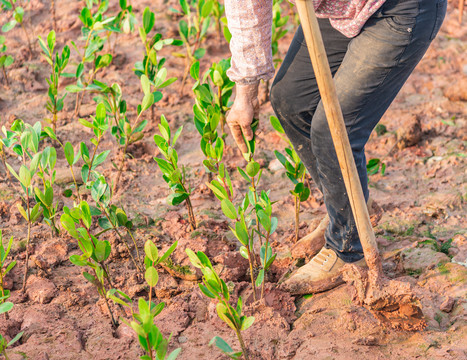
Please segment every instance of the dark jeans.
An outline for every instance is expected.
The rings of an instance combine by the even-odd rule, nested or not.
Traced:
[[[349,39],[333,28],[328,19],[320,19],[319,23],[343,114],[351,146],[365,197],[368,201],[368,183],[364,147],[372,131],[426,51],[439,29],[446,13],[447,0],[387,0],[383,5],[367,22],[358,36]],[[271,88],[271,103],[285,131],[324,197],[324,201],[330,218],[330,224],[325,233],[326,245],[336,251],[339,257],[346,262],[356,262],[364,256],[333,144],[301,27],[299,27]]]

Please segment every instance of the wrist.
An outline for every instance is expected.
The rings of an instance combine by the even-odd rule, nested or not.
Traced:
[[[259,82],[255,83],[247,84],[236,84],[236,98],[248,100],[253,100],[257,98],[258,94],[258,90]]]

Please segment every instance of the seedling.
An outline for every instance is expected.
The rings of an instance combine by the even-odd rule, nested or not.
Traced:
[[[42,54],[51,67],[51,73],[50,78],[46,79],[49,85],[48,94],[48,99],[46,108],[51,115],[51,119],[45,119],[52,124],[53,131],[56,132],[57,118],[57,114],[63,109],[64,103],[67,93],[65,93],[61,98],[58,94],[59,84],[60,78],[68,63],[70,55],[70,48],[65,45],[60,56],[58,51],[54,55],[54,52],[56,41],[55,31],[50,31],[45,42],[39,35],[38,39],[43,52]]]
[[[149,80],[145,75],[141,75],[141,84],[144,94],[141,104],[137,108],[137,115],[133,122],[129,120],[126,114],[127,110],[126,103],[122,98],[120,86],[114,87],[115,93],[112,98],[113,104],[112,108],[117,110],[114,117],[116,125],[112,127],[112,133],[116,138],[120,146],[121,154],[120,164],[116,166],[117,172],[117,176],[114,185],[113,191],[116,191],[128,156],[127,154],[128,146],[142,139],[143,137],[143,131],[148,121],[141,119],[144,112],[151,108],[155,101],[159,101],[162,96],[156,99],[154,94],[151,92]]]
[[[55,176],[56,174],[55,167],[57,156],[55,148],[51,147],[47,147],[42,151],[42,155],[38,167],[37,175],[42,180],[43,190],[41,190],[38,186],[34,186],[34,190],[36,201],[40,204],[44,220],[49,227],[51,228],[52,236],[59,235],[59,230],[56,224],[55,217],[56,219],[58,208],[58,203],[54,201],[54,193],[53,188],[55,181]]]
[[[7,67],[11,66],[14,62],[13,56],[4,54],[0,56],[0,67],[2,71],[6,86],[9,87],[9,82],[6,70]],[[5,42],[6,40],[4,36],[0,36],[0,53],[5,53],[7,49]]]
[[[0,307],[10,296],[10,290],[4,289],[4,281],[5,277],[12,269],[16,265],[16,261],[12,261],[7,265],[7,258],[11,249],[13,242],[13,236],[9,239],[6,249],[3,243],[2,231],[0,229]],[[6,318],[7,316],[6,312],[5,314]]]
[[[9,360],[9,358],[7,352],[6,353],[7,348],[11,346],[19,340],[23,334],[23,332],[21,332],[15,336],[11,341],[7,342],[7,340],[0,333],[0,354],[6,359],[4,360]],[[2,302],[4,303],[0,303],[0,315],[4,313],[7,317],[7,313],[13,308],[14,304],[11,302]]]
[[[277,229],[278,219],[272,216],[272,203],[267,192],[262,191],[255,207],[255,211],[259,222],[264,231],[259,233],[259,236],[265,239],[265,243],[261,246],[260,257],[262,268],[259,272],[256,281],[256,285],[257,287],[261,286],[261,300],[264,295],[265,280],[264,279],[268,270],[276,258],[276,254],[273,254],[271,246],[269,245],[270,237],[275,231]]]
[[[218,1],[214,1],[212,12],[216,26],[216,28],[219,44],[221,40],[223,29],[222,19],[224,18],[225,10],[225,5]]]
[[[94,136],[90,141],[95,146],[91,156],[85,141],[80,143],[80,147],[79,154],[84,163],[81,169],[81,176],[85,185],[92,185],[92,183],[88,184],[89,181],[92,180],[91,175],[97,166],[104,162],[108,155],[110,150],[98,153],[98,148],[105,133],[109,127],[107,113],[104,104],[98,104],[96,108],[96,116],[91,116],[92,122],[90,122],[84,119],[79,119],[79,122],[84,126],[93,130]]]
[[[151,91],[154,96],[154,104],[162,98],[162,94],[159,90],[168,86],[177,80],[175,77],[167,79],[167,70],[164,66],[166,59],[164,58],[158,58],[157,53],[159,51],[166,45],[173,45],[178,46],[183,44],[180,40],[168,39],[163,39],[161,34],[157,33],[151,37],[150,34],[154,27],[155,23],[155,15],[147,6],[143,13],[143,26],[139,28],[140,37],[145,49],[143,61],[135,63],[134,73],[139,77],[145,75],[149,81]],[[152,105],[151,110],[151,118],[155,121],[155,115],[154,108]]]
[[[81,202],[80,192],[79,194],[79,189],[73,167],[80,158],[80,153],[79,151],[75,154],[72,144],[69,141],[64,144],[58,139],[52,128],[48,127],[44,127],[44,133],[52,139],[58,142],[64,152],[65,158],[70,169],[76,191],[76,199]],[[68,197],[72,196],[72,190],[67,188],[64,192],[64,197]]]
[[[172,137],[169,125],[164,115],[162,115],[159,127],[161,135],[154,135],[154,140],[164,158],[154,158],[163,174],[163,178],[167,183],[172,191],[172,193],[167,198],[167,202],[173,206],[180,205],[184,200],[187,208],[190,225],[192,230],[196,229],[196,222],[190,198],[191,190],[186,180],[186,174],[184,166],[179,167],[178,162],[178,154],[175,148],[176,143],[181,133],[183,126],[178,129]]]
[[[213,63],[211,67],[201,79],[199,71],[199,61],[195,62],[190,69],[190,73],[196,82],[193,87],[193,91],[196,99],[196,104],[194,109],[195,115],[195,125],[197,120],[203,122],[203,117],[196,119],[197,112],[205,112],[207,116],[219,116],[218,123],[220,124],[222,136],[225,137],[225,127],[226,115],[232,104],[230,100],[235,83],[231,81],[227,75],[227,71],[230,67],[230,60],[223,59],[218,63]]]
[[[249,360],[249,354],[243,339],[241,332],[249,328],[254,322],[255,318],[252,316],[248,317],[242,314],[242,308],[243,304],[241,296],[239,297],[236,308],[232,307],[229,302],[230,300],[230,294],[226,284],[215,271],[208,257],[203,252],[199,251],[195,254],[192,250],[186,248],[186,252],[193,266],[202,270],[203,276],[202,283],[198,284],[202,293],[209,298],[217,300],[216,308],[219,318],[225,322],[228,326],[234,330],[242,350],[241,352],[234,352],[230,346],[222,339],[216,336],[211,340],[210,344],[214,344],[224,353],[233,359],[241,359],[242,355],[247,360]]]
[[[92,220],[91,208],[87,202],[83,200],[75,207],[71,209],[65,206],[64,211],[60,219],[62,226],[72,237],[76,239],[83,255],[70,255],[70,262],[77,266],[88,268],[92,272],[83,271],[83,276],[92,284],[96,287],[99,295],[103,298],[105,302],[111,317],[112,325],[116,328],[118,324],[114,317],[113,313],[108,301],[107,290],[113,288],[108,269],[105,263],[111,252],[111,246],[108,240],[99,240],[97,236],[93,235],[90,230],[93,221]],[[104,281],[107,280],[109,288],[108,289]]]
[[[146,354],[139,359],[148,360],[172,360],[176,359],[181,351],[181,347],[176,349],[167,355],[168,345],[171,339],[171,335],[166,340],[154,323],[156,317],[166,305],[162,302],[156,305],[152,300],[152,296],[153,290],[158,282],[159,276],[156,269],[157,265],[167,260],[177,245],[176,241],[167,252],[160,257],[156,246],[152,241],[147,240],[144,247],[145,253],[145,280],[149,288],[149,297],[148,301],[142,298],[138,299],[138,312],[134,311],[133,300],[123,292],[115,289],[110,290],[108,295],[114,302],[127,308],[131,312],[133,320],[129,322],[123,318],[120,319],[138,335],[139,344]]]
[[[284,0],[273,0],[273,10],[271,46],[273,61],[276,68],[282,61],[281,54],[279,51],[279,40],[285,36],[289,31],[286,26],[289,20],[289,15],[285,16],[281,13],[282,11],[281,4]],[[266,82],[266,101],[270,100],[269,99],[270,81],[269,78]]]
[[[11,11],[12,13],[12,20],[11,20],[2,26],[2,32],[8,32],[12,30],[18,23],[23,31],[27,40],[29,51],[30,57],[33,53],[32,44],[30,38],[30,31],[32,30],[26,28],[24,20],[24,8],[16,5],[21,1],[15,0],[1,0],[1,6],[2,10]]]
[[[76,85],[70,85],[66,87],[66,90],[72,93],[76,93],[75,116],[78,116],[80,107],[84,96],[84,92],[88,85],[92,84],[99,70],[109,66],[112,60],[112,54],[99,55],[98,53],[103,49],[106,39],[99,36],[100,33],[107,31],[114,31],[112,24],[116,17],[104,18],[104,14],[108,7],[108,1],[102,1],[95,14],[91,13],[93,3],[91,2],[88,7],[83,8],[79,17],[83,24],[82,33],[85,40],[85,44],[81,52],[74,41],[70,42],[80,57],[80,62],[77,66],[75,73],[68,73],[63,76],[76,78]],[[92,68],[88,71],[87,78],[85,75],[85,68],[87,63],[92,63]]]
[[[286,170],[286,176],[291,180],[294,185],[294,189],[290,191],[294,199],[295,217],[295,242],[297,242],[299,238],[299,221],[300,205],[310,197],[310,189],[305,184],[306,169],[303,163],[300,159],[289,139],[285,136],[285,132],[277,117],[271,115],[270,120],[271,124],[275,130],[279,133],[279,135],[289,146],[285,148],[286,156],[276,150],[275,153],[276,157]]]
[[[111,54],[115,54],[115,49],[118,42],[118,35],[123,32],[123,33],[128,34],[134,31],[135,26],[137,22],[136,18],[133,12],[133,7],[130,3],[129,5],[127,0],[119,0],[120,11],[109,26],[112,29],[107,31],[107,41]],[[113,46],[111,46],[110,37],[113,32],[115,34],[115,38]]]
[[[218,179],[214,179],[208,185],[216,196],[220,199],[225,197],[232,200],[233,196],[233,189],[230,177],[226,168],[222,161],[224,150],[224,142],[223,138],[218,136],[217,127],[220,121],[225,118],[225,114],[231,93],[231,89],[223,79],[221,74],[225,73],[226,63],[214,64],[205,76],[217,80],[219,84],[219,97],[217,96],[209,82],[200,83],[199,70],[199,62],[196,62],[189,70],[196,82],[193,89],[196,98],[196,102],[193,108],[195,125],[201,136],[200,146],[206,158],[203,163],[208,173],[216,175]],[[218,66],[221,71],[217,70]]]
[[[20,183],[23,193],[22,199],[26,205],[26,210],[20,202],[17,205],[18,210],[27,222],[26,256],[23,281],[22,292],[25,291],[28,270],[29,252],[29,244],[32,226],[39,218],[42,212],[39,202],[32,206],[30,197],[33,192],[32,185],[34,177],[38,169],[42,154],[39,151],[39,144],[41,137],[41,122],[36,122],[34,126],[25,123],[21,120],[16,120],[11,127],[11,131],[7,131],[3,126],[3,133],[7,136],[3,141],[8,147],[12,147],[13,151],[23,159],[18,174],[7,162],[6,165],[9,171]]]
[[[113,230],[124,244],[135,267],[139,272],[143,273],[142,264],[140,259],[139,252],[135,239],[132,233],[133,223],[129,220],[127,215],[123,208],[119,208],[111,204],[112,196],[111,190],[104,177],[95,171],[94,180],[91,185],[91,195],[97,206],[96,212],[104,216],[97,221],[103,230],[100,234],[108,230]],[[122,226],[132,239],[137,255],[137,260],[133,255],[128,242],[118,229]]]
[[[183,15],[183,19],[179,21],[179,34],[185,46],[185,54],[179,53],[174,53],[174,55],[185,59],[185,69],[180,90],[181,95],[190,69],[193,63],[197,60],[199,60],[205,55],[206,49],[201,47],[201,45],[206,36],[210,23],[211,18],[210,18],[214,5],[215,1],[211,0],[179,0],[181,9],[181,12],[172,8],[171,10],[179,14]]]
[[[279,40],[285,36],[289,31],[286,27],[289,20],[289,16],[284,16],[280,13],[282,12],[281,4],[284,0],[274,0],[273,9],[272,33],[271,44],[273,60],[276,67],[282,62],[281,55],[279,51]]]

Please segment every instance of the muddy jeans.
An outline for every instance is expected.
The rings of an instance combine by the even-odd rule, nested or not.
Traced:
[[[364,147],[372,131],[426,51],[442,24],[446,12],[447,0],[387,0],[383,5],[367,22],[358,36],[349,39],[333,28],[327,19],[320,19],[319,22],[328,58],[333,75],[351,146],[365,197],[368,201],[368,183]],[[324,197],[324,201],[330,218],[330,223],[325,233],[326,245],[336,251],[339,257],[346,262],[356,262],[364,256],[338,162],[301,27],[299,26],[282,65],[277,74],[271,89],[271,103],[285,131]]]

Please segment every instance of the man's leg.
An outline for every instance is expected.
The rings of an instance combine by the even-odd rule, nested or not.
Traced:
[[[355,161],[366,200],[368,200],[367,174],[364,147],[372,131],[426,51],[439,27],[439,19],[444,17],[446,0],[388,0],[379,12],[368,21],[361,33],[350,42],[348,50],[334,78]],[[327,246],[335,250],[340,258],[346,262],[355,262],[364,257],[352,212],[330,134],[322,103],[320,103],[313,117],[311,133],[312,151],[317,160],[317,168],[323,191],[325,202],[331,221],[325,235]]]
[[[296,32],[286,56],[274,80],[271,90],[271,104],[286,133],[317,186],[321,191],[321,186],[316,167],[316,161],[312,152],[310,133],[312,118],[320,100],[319,92],[301,27],[299,27]],[[319,19],[319,23],[328,58],[333,74],[337,71],[345,55],[350,40],[331,26],[328,19]]]
[[[444,17],[446,6],[446,0],[388,0],[385,4],[367,23],[361,33],[350,42],[348,50],[334,78],[348,133],[351,146],[365,197],[368,200],[366,165],[364,147],[370,134],[428,48]],[[284,285],[290,291],[295,294],[301,294],[325,291],[343,282],[339,271],[346,262],[359,262],[363,257],[363,253],[349,201],[322,104],[320,102],[313,116],[311,128],[311,139],[312,151],[317,163],[317,170],[330,220],[325,236],[327,249],[324,249],[306,265],[298,270]]]

